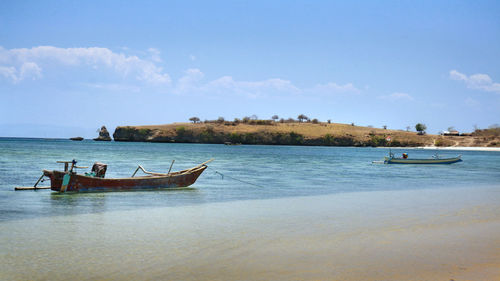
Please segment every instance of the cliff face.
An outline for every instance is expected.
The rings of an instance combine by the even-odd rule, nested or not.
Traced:
[[[93,139],[96,141],[111,141],[111,138],[109,133],[105,126],[102,126],[99,132],[99,136],[96,138]]]
[[[114,133],[113,134],[113,139],[116,141],[135,141],[140,142],[153,141],[151,134],[152,130],[148,129],[141,129],[134,127],[128,126],[124,126],[126,127],[118,127],[116,128]]]
[[[419,136],[415,133],[391,130],[378,129],[354,126],[343,124],[271,124],[259,125],[235,124],[231,122],[226,123],[194,124],[186,123],[152,126],[131,126],[117,127],[113,135],[114,141],[162,142],[197,143],[228,143],[282,145],[344,146],[406,146],[411,147],[433,145],[437,136],[429,135]],[[389,143],[385,138],[390,135],[393,140]]]

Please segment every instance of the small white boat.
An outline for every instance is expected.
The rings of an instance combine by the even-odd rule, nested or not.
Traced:
[[[432,157],[433,158],[422,159],[414,158],[416,159],[408,158],[407,154],[403,154],[403,157],[400,158],[394,157],[394,154],[390,153],[390,155],[385,157],[384,162],[386,164],[450,164],[462,161],[461,159],[461,155],[451,158],[440,158],[437,154]]]

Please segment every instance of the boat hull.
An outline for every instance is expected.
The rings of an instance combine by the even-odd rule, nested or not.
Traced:
[[[203,165],[194,168],[173,173],[167,175],[155,176],[147,176],[124,178],[101,178],[88,176],[77,174],[70,174],[70,178],[65,191],[80,192],[111,191],[145,190],[150,189],[186,187],[192,185],[207,167],[208,166]],[[43,172],[45,176],[49,177],[51,181],[51,190],[55,191],[62,192],[63,177],[68,173],[60,171],[52,171],[44,170]]]
[[[395,158],[385,157],[384,163],[387,164],[450,164],[462,161],[460,156],[458,157],[451,158],[437,159],[411,159]]]

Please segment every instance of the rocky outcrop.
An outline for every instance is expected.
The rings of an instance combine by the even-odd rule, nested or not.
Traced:
[[[113,137],[115,141],[128,141],[143,142],[150,141],[151,135],[151,130],[147,129],[143,129],[127,126],[123,126],[125,127],[118,127],[116,128],[114,134],[113,132]]]
[[[102,126],[100,130],[99,131],[99,136],[96,138],[93,139],[96,141],[110,141],[112,140],[108,131],[105,126]]]

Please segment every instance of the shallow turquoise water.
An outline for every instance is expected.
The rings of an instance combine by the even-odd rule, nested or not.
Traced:
[[[102,212],[143,208],[200,204],[229,201],[366,191],[395,190],[491,185],[500,183],[500,152],[462,151],[441,151],[440,155],[444,157],[462,154],[463,162],[450,165],[392,165],[372,164],[372,160],[381,160],[388,150],[379,148],[313,147],[295,146],[234,146],[198,144],[100,142],[89,141],[75,142],[66,140],[18,139],[0,138],[0,221],[34,217]],[[178,190],[159,190],[155,191],[60,194],[46,190],[32,191],[14,191],[14,186],[32,186],[41,174],[42,169],[61,169],[63,165],[54,163],[58,160],[78,159],[78,165],[90,166],[96,161],[108,163],[107,177],[119,177],[130,176],[139,164],[151,171],[166,172],[172,160],[176,160],[173,170],[178,170],[194,166],[211,158],[215,159],[191,188]],[[435,151],[411,149],[392,149],[396,155],[407,151],[412,158],[429,158]],[[225,175],[224,180],[215,170]],[[48,181],[40,185],[49,185]]]

